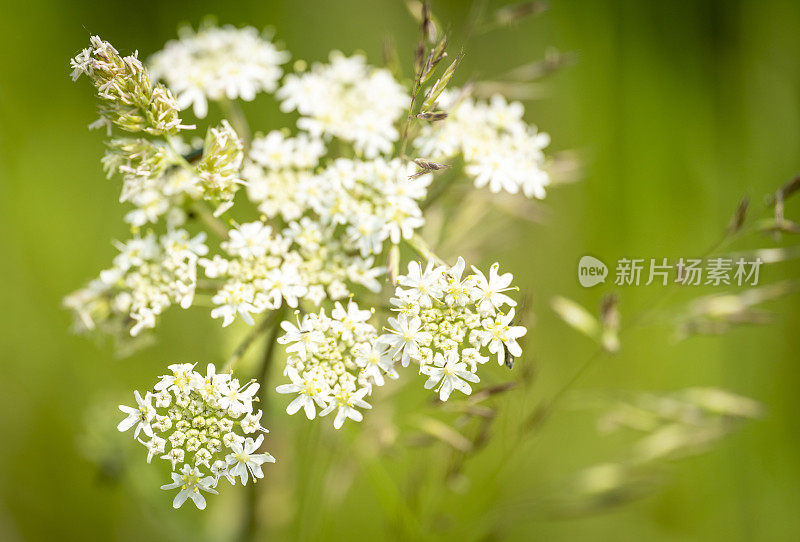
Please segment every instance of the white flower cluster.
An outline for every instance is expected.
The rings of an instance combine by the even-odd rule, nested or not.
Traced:
[[[169,41],[161,51],[153,55],[148,64],[154,78],[164,80],[177,96],[177,102],[182,110],[192,105],[197,118],[205,118],[208,110],[208,99],[215,101],[240,98],[246,101],[252,101],[259,92],[273,92],[282,74],[281,65],[289,61],[289,54],[276,48],[274,44],[252,27],[238,28],[232,26],[216,27],[207,25],[194,32],[189,26],[180,29],[180,39]]]
[[[83,50],[70,61],[73,81],[84,75],[90,78],[96,87],[101,101],[100,113],[101,117],[92,127],[104,126],[110,131],[112,124],[131,133],[143,131],[154,135],[173,134],[188,127],[181,124],[177,103],[171,92],[161,84],[153,85],[149,74],[140,61],[137,53],[122,58],[112,45],[93,35],[90,39],[90,47]]]
[[[431,261],[424,270],[417,261],[410,261],[407,274],[398,277],[399,285],[391,302],[398,313],[397,317],[389,318],[390,327],[377,341],[387,348],[391,359],[399,361],[405,368],[412,360],[420,365],[420,373],[429,377],[425,385],[426,390],[438,386],[440,400],[446,401],[454,389],[468,395],[472,390],[468,382],[478,382],[477,368],[490,359],[483,351],[496,357],[499,363],[503,364],[507,356],[520,356],[522,352],[517,340],[526,333],[526,327],[513,325],[515,301],[502,292],[510,290],[513,277],[510,273],[499,274],[497,262],[491,266],[488,280],[481,271],[473,267],[474,274],[462,278],[465,267],[465,261],[460,257],[455,266],[436,265]],[[506,312],[502,311],[505,305],[512,307]]]
[[[381,159],[362,161],[339,158],[317,176],[317,197],[307,202],[325,224],[345,225],[345,235],[349,243],[364,256],[382,253],[384,241],[388,239],[394,244],[411,237],[416,229],[425,224],[419,204],[426,197],[427,188],[433,177],[429,174],[410,179],[414,169],[413,164],[406,164],[399,158],[388,161]]]
[[[281,107],[284,112],[297,110],[301,116],[297,126],[317,137],[332,136],[353,144],[356,152],[367,158],[390,153],[399,136],[395,123],[408,108],[410,98],[405,88],[397,82],[388,70],[368,66],[363,55],[347,57],[340,52],[334,51],[330,55],[328,64],[314,63],[309,72],[298,74],[288,74],[276,95],[282,102]]]
[[[230,325],[237,315],[250,324],[254,323],[251,315],[279,308],[284,302],[291,307],[297,307],[300,297],[319,305],[326,297],[334,300],[344,298],[350,293],[347,283],[359,284],[373,291],[380,290],[380,284],[376,278],[385,271],[382,267],[374,267],[374,257],[363,258],[348,252],[342,242],[334,238],[334,226],[324,226],[305,218],[297,222],[292,222],[281,234],[273,232],[272,227],[257,221],[241,225],[230,231],[228,240],[222,243],[222,247],[231,258],[216,255],[212,258],[199,260],[209,278],[225,278],[226,282],[212,300],[218,306],[211,311],[211,317],[223,319],[223,326]]]
[[[243,175],[247,181],[249,197],[269,219],[279,216],[286,221],[293,221],[304,215],[324,225],[344,225],[345,243],[365,256],[382,253],[384,241],[388,239],[395,244],[410,237],[424,222],[419,204],[426,196],[433,175],[427,174],[410,179],[417,168],[398,159],[388,160],[377,158],[367,161],[338,158],[316,173],[311,169],[316,166],[324,150],[319,140],[302,136],[295,138],[285,138],[278,132],[272,132],[264,138],[256,139]]]
[[[361,421],[364,415],[357,408],[368,409],[372,407],[363,399],[371,394],[373,385],[382,386],[386,377],[397,378],[390,356],[381,353],[375,346],[376,328],[368,322],[371,315],[370,310],[360,310],[355,302],[350,301],[346,307],[337,302],[329,318],[323,309],[317,314],[307,314],[295,325],[287,321],[280,323],[286,334],[278,338],[278,342],[286,345],[287,359],[285,373],[292,383],[277,386],[277,392],[283,394],[298,394],[287,407],[287,413],[294,414],[302,408],[309,420],[315,419],[317,406],[321,409],[320,417],[337,410],[333,426],[339,430],[346,419]]]
[[[320,138],[311,137],[302,132],[295,137],[289,137],[282,131],[272,131],[265,136],[254,138],[248,157],[243,168],[242,175],[246,181],[249,199],[258,205],[258,209],[268,218],[280,217],[285,222],[297,220],[308,210],[310,202],[320,198],[318,182],[315,178],[315,169],[319,164],[320,158],[328,152]]]
[[[521,190],[526,197],[545,198],[545,187],[550,183],[548,173],[544,170],[545,160],[543,150],[550,142],[549,134],[540,132],[523,120],[524,108],[520,102],[507,102],[501,95],[495,95],[487,102],[460,95],[457,90],[443,92],[439,100],[439,106],[448,112],[446,121],[426,125],[414,143],[421,154],[440,161],[462,153],[466,165],[465,172],[474,179],[475,186],[479,188],[488,185],[490,190],[496,193],[502,190],[515,194]]]
[[[196,284],[196,270],[198,257],[207,253],[208,249],[204,243],[206,235],[202,232],[193,238],[183,229],[169,231],[158,239],[152,232],[144,237],[137,237],[117,245],[120,252],[114,259],[112,268],[102,271],[99,276],[86,287],[65,298],[65,305],[74,312],[77,332],[88,332],[98,328],[104,331],[118,332],[125,328],[132,337],[138,335],[142,330],[155,327],[157,316],[175,302],[185,309],[192,305]]]
[[[269,453],[257,453],[263,441],[263,433],[254,438],[245,435],[268,432],[261,425],[262,410],[253,410],[253,404],[259,385],[255,381],[242,385],[228,373],[217,374],[214,364],[208,364],[205,376],[195,370],[193,364],[175,364],[168,366],[172,374],[163,376],[151,392],[147,392],[143,398],[137,390],[134,395],[138,404],[134,407],[120,405],[119,409],[128,416],[117,425],[120,432],[134,428],[134,438],[146,447],[148,464],[156,456],[169,462],[172,468],[172,483],[161,486],[164,490],[179,489],[172,506],[179,508],[189,497],[199,509],[205,509],[206,503],[203,492],[217,494],[216,487],[222,476],[235,485],[237,477],[244,486],[252,476],[253,482],[263,477],[262,464],[276,461]],[[141,440],[141,433],[150,440]]]

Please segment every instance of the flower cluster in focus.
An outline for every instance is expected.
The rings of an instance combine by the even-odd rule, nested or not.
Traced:
[[[361,421],[364,415],[357,408],[368,409],[372,407],[363,399],[372,393],[373,386],[381,386],[386,382],[384,377],[397,378],[391,360],[379,352],[375,345],[377,330],[368,321],[371,316],[370,310],[362,310],[351,300],[346,307],[337,302],[329,318],[323,309],[318,313],[307,314],[295,325],[287,321],[280,323],[285,332],[277,341],[286,345],[287,359],[285,373],[291,383],[278,386],[276,392],[284,394],[298,394],[287,407],[287,413],[293,414],[302,408],[309,419],[315,419],[317,406],[321,409],[320,416],[336,411],[333,427],[340,428],[346,419]]]
[[[138,391],[134,393],[137,403],[136,407],[120,406],[120,410],[128,416],[117,425],[120,431],[134,430],[134,438],[148,449],[147,463],[157,456],[169,463],[172,469],[172,482],[161,487],[166,490],[179,489],[172,506],[179,508],[189,497],[199,509],[204,509],[206,504],[203,492],[215,494],[219,480],[224,476],[234,486],[238,477],[242,485],[263,477],[262,464],[276,461],[269,453],[258,453],[266,429],[261,426],[262,411],[252,407],[259,384],[252,381],[242,385],[228,373],[217,374],[214,364],[208,364],[205,376],[195,370],[192,364],[169,365],[172,374],[163,376],[153,389],[142,396]]]
[[[488,353],[502,365],[508,356],[517,357],[523,353],[517,340],[527,332],[525,327],[514,324],[516,302],[503,292],[511,290],[511,273],[499,274],[499,264],[492,264],[488,278],[473,266],[473,274],[464,277],[465,261],[460,257],[454,266],[437,265],[432,261],[423,269],[418,262],[412,261],[408,267],[408,274],[397,277],[399,285],[391,302],[398,315],[389,319],[390,328],[379,339],[379,343],[387,347],[392,359],[400,362],[405,367],[412,361],[419,364],[421,374],[427,375],[426,388],[437,387],[441,401],[446,401],[454,389],[468,395],[472,390],[469,382],[479,382],[478,367],[490,359]]]

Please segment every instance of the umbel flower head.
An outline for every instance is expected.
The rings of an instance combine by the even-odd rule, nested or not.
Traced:
[[[97,329],[118,335],[122,333],[135,337],[145,330],[155,327],[157,317],[175,302],[185,309],[192,305],[197,280],[196,273],[198,257],[208,252],[205,242],[206,234],[202,232],[193,238],[184,230],[170,230],[159,238],[153,232],[143,237],[137,236],[124,243],[116,243],[120,253],[114,258],[112,267],[101,272],[99,276],[86,287],[67,296],[64,301],[65,306],[74,312],[76,331],[86,333]]]
[[[205,118],[208,110],[207,100],[240,99],[252,101],[259,92],[273,92],[282,74],[281,65],[288,61],[290,56],[287,52],[278,50],[265,36],[252,27],[238,28],[228,25],[220,28],[206,23],[196,33],[189,26],[179,29],[180,39],[168,41],[163,50],[155,54],[148,62],[154,77],[165,81],[176,94],[180,110],[192,106],[197,118]]]
[[[347,250],[348,246],[334,236],[334,225],[320,225],[306,217],[298,222],[293,222],[280,233],[273,232],[272,227],[259,221],[242,224],[229,231],[228,240],[221,244],[229,259],[219,255],[198,261],[209,278],[226,280],[211,301],[217,306],[211,312],[212,318],[222,318],[223,326],[231,324],[238,316],[250,325],[254,324],[253,315],[276,309],[285,304],[296,308],[301,297],[319,305],[326,298],[335,300],[345,298],[349,293],[348,283],[358,284],[377,292],[381,287],[376,277],[383,273],[383,268],[375,267],[373,257],[364,258]]]
[[[502,190],[514,194],[522,191],[526,197],[543,199],[551,179],[545,169],[545,156],[543,150],[550,142],[550,136],[523,121],[524,107],[520,102],[508,102],[500,95],[495,95],[488,101],[476,100],[454,89],[443,92],[439,99],[439,106],[448,112],[446,121],[425,126],[414,143],[422,154],[437,160],[443,160],[461,154],[465,162],[465,173],[474,179],[475,187],[480,188],[488,185],[491,192],[497,193]]]
[[[359,409],[372,408],[364,399],[372,393],[373,386],[381,386],[385,383],[384,377],[397,378],[390,357],[380,353],[375,346],[376,330],[368,321],[371,316],[370,310],[362,310],[351,300],[346,307],[338,301],[329,318],[322,309],[318,314],[307,314],[296,325],[288,321],[280,323],[285,332],[277,341],[286,345],[287,358],[285,374],[291,382],[277,387],[277,393],[297,395],[287,407],[287,413],[293,414],[302,409],[310,420],[315,418],[318,407],[322,417],[336,410],[334,426],[338,430],[346,419],[361,421],[363,416]]]
[[[508,356],[517,357],[523,353],[517,340],[526,333],[526,328],[513,323],[515,301],[503,292],[514,289],[511,285],[513,277],[510,273],[500,274],[497,262],[491,266],[488,279],[481,271],[473,267],[474,274],[464,277],[465,261],[460,257],[454,266],[438,265],[430,260],[424,270],[416,260],[409,263],[407,274],[399,276],[395,296],[391,302],[398,314],[388,320],[389,326],[377,341],[393,360],[400,361],[405,368],[413,361],[419,365],[421,374],[427,375],[426,388],[437,388],[441,401],[446,401],[455,389],[469,395],[472,389],[469,383],[479,382],[478,367],[493,357],[502,365]]]
[[[307,73],[287,75],[282,86],[277,92],[278,98],[282,100],[281,109],[286,112],[297,110],[301,116],[297,126],[316,137],[336,137],[344,141],[352,143],[357,154],[369,158],[390,153],[399,136],[395,123],[408,108],[410,98],[405,88],[396,81],[389,70],[368,66],[363,55],[347,56],[335,50],[330,55],[328,64],[315,63]]]
[[[155,457],[165,460],[172,468],[172,482],[161,487],[166,490],[180,489],[172,504],[178,509],[189,497],[199,509],[204,509],[206,504],[203,492],[217,494],[216,488],[222,476],[235,485],[237,477],[243,486],[252,478],[253,482],[263,477],[262,464],[276,461],[270,454],[258,452],[267,430],[261,426],[262,411],[252,408],[260,384],[253,381],[242,384],[228,373],[217,373],[214,364],[208,364],[205,375],[195,371],[193,364],[175,364],[169,366],[171,373],[162,377],[152,390],[143,395],[135,391],[136,407],[120,406],[120,410],[128,416],[117,425],[120,431],[134,430],[134,438],[146,448],[148,464]]]

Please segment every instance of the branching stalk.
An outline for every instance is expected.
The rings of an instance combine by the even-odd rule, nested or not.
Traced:
[[[228,239],[228,228],[219,218],[215,217],[210,209],[201,201],[195,201],[190,205],[190,209],[196,216],[211,232],[222,240]]]
[[[283,312],[279,310],[274,310],[269,313],[262,321],[253,328],[239,345],[223,367],[223,371],[231,371],[246,353],[249,348],[256,339],[270,327],[270,325],[278,319],[278,315]]]

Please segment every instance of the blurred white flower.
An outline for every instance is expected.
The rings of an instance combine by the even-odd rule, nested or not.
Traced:
[[[203,25],[196,33],[190,26],[180,29],[180,39],[167,42],[163,49],[150,58],[149,65],[153,78],[163,80],[177,96],[178,105],[182,110],[192,105],[195,115],[201,119],[207,115],[208,99],[215,101],[240,98],[246,101],[252,101],[259,92],[273,92],[282,74],[281,65],[287,62],[291,56],[287,52],[278,50],[272,42],[252,27],[236,28],[229,25],[218,27]]]
[[[72,294],[65,299],[65,304],[75,312],[77,329],[86,332],[99,327],[105,330],[137,336],[143,330],[155,327],[157,317],[174,302],[187,309],[193,301],[196,284],[196,269],[199,255],[206,253],[205,232],[191,238],[185,230],[170,230],[159,239],[153,234],[142,237],[135,237],[125,243],[115,243],[120,253],[113,261],[114,267],[101,272],[99,278],[87,287]]]
[[[364,57],[360,55],[348,57],[334,50],[330,55],[328,64],[314,63],[309,72],[298,74],[288,74],[276,95],[282,100],[281,109],[286,112],[297,110],[301,116],[298,122],[298,127],[316,137],[333,136],[353,144],[356,152],[367,158],[390,153],[399,136],[395,123],[408,108],[410,98],[405,88],[396,81],[388,70],[368,66]]]
[[[522,119],[524,108],[519,102],[507,102],[501,95],[495,95],[487,102],[464,96],[455,88],[442,93],[438,101],[439,107],[449,113],[446,120],[424,126],[414,143],[420,154],[435,160],[444,160],[459,154],[464,156],[466,174],[474,178],[475,186],[479,188],[488,185],[491,192],[505,191],[514,194],[521,190],[526,197],[542,199],[546,196],[545,188],[551,183],[545,168],[545,156],[543,150],[551,143],[548,134],[539,132]]]

